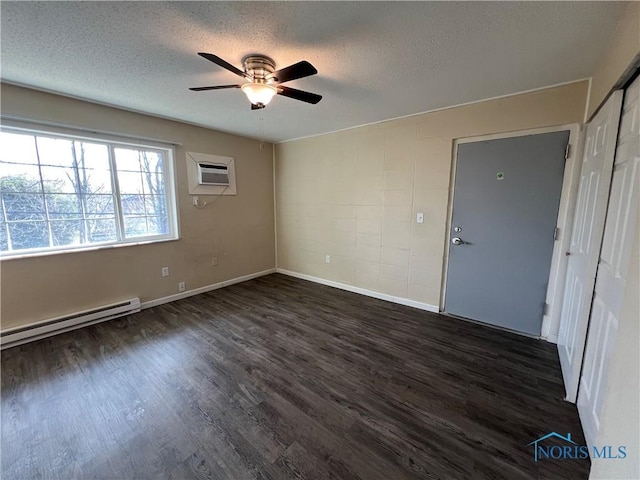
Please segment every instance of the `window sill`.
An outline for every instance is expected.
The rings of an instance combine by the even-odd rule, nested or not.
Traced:
[[[40,251],[27,253],[7,254],[0,256],[0,262],[21,259],[69,254],[121,248],[162,243],[179,241],[179,238],[166,238],[168,239],[150,240],[135,242],[114,244],[98,245],[74,248],[62,250],[48,251]]]

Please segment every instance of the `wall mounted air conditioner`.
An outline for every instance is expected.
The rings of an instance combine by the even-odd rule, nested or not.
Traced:
[[[229,169],[227,165],[200,162],[197,164],[198,168],[198,185],[208,185],[227,186],[230,184]]]
[[[236,188],[235,165],[234,158],[216,155],[193,152],[186,152],[187,177],[188,181],[189,193],[194,196],[221,195],[236,195]]]

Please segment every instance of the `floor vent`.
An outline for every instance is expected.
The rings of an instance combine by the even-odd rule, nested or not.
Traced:
[[[5,330],[0,333],[0,348],[3,349],[72,330],[140,311],[140,302],[139,298],[133,298],[126,301],[103,306],[69,315],[39,322],[24,326]]]

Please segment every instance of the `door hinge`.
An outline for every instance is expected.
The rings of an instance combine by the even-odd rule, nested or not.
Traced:
[[[569,158],[571,149],[571,145],[569,144],[566,145],[565,156],[565,160],[567,160]]]
[[[560,229],[556,226],[555,228],[554,226],[553,240],[556,241],[559,239],[560,231]]]
[[[544,303],[543,306],[543,316],[545,316],[549,314],[549,311],[550,307],[548,303]]]

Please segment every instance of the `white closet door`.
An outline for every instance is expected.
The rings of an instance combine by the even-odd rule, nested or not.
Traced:
[[[587,128],[586,142],[584,151],[573,227],[564,289],[558,343],[559,356],[565,385],[566,399],[572,402],[576,401],[578,387],[587,331],[589,315],[599,255],[602,239],[611,179],[623,93],[617,90],[602,107]]]
[[[588,334],[577,404],[585,436],[589,445],[595,444],[599,427],[609,362],[615,343],[619,314],[629,268],[640,268],[638,265],[630,265],[631,250],[635,235],[639,205],[640,124],[639,113],[640,77],[626,90],[615,159],[612,182],[601,253],[599,260]]]

